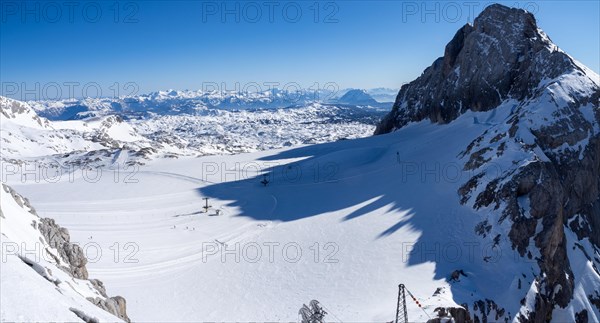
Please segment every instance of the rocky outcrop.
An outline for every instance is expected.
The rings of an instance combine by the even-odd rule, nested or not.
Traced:
[[[92,298],[88,298],[89,301],[95,305],[127,322],[131,322],[129,318],[126,313],[126,302],[124,298],[120,296],[114,296],[116,297],[99,298],[101,297]]]
[[[70,243],[70,236],[68,230],[65,228],[58,226],[53,219],[47,218],[43,218],[38,225],[39,230],[51,248],[57,249],[62,260],[68,264],[68,267],[62,266],[63,269],[68,272],[74,277],[80,279],[88,279],[88,273],[86,268],[87,260],[80,246]]]
[[[50,247],[57,249],[62,262],[67,263],[69,266],[60,266],[60,268],[66,271],[76,278],[87,280],[88,274],[86,266],[87,260],[83,251],[80,246],[70,243],[70,236],[68,230],[56,224],[54,220],[49,218],[43,218],[38,225],[38,229],[46,240]],[[120,296],[110,297],[106,294],[106,290],[103,283],[96,279],[89,279],[92,284],[104,298],[97,297],[95,298],[87,298],[90,302],[127,322],[131,322],[126,313],[126,302],[124,298]],[[61,261],[56,262],[61,264]]]
[[[536,263],[539,268],[534,284],[535,298],[523,299],[521,312],[516,314],[516,320],[524,322],[543,322],[551,320],[554,310],[567,307],[572,302],[577,277],[572,268],[567,247],[567,236],[572,231],[580,241],[588,241],[597,254],[600,249],[600,83],[599,76],[578,63],[555,46],[537,26],[534,16],[525,11],[492,4],[470,25],[462,27],[446,47],[444,56],[438,59],[414,81],[402,87],[392,110],[377,127],[376,134],[391,132],[413,122],[428,120],[438,123],[449,123],[468,111],[493,111],[491,115],[501,114],[505,117],[495,119],[480,136],[471,142],[458,157],[463,163],[465,170],[474,174],[458,188],[461,203],[497,216],[479,222],[473,230],[484,239],[494,239],[494,245],[505,235],[518,255]],[[505,320],[502,316],[488,318],[481,308],[491,308],[489,304],[477,304],[471,307],[475,319]],[[596,275],[600,274],[596,265],[600,260],[593,258],[581,247]],[[579,312],[573,320],[586,321],[588,313]],[[496,315],[502,309],[494,303]],[[499,234],[499,227],[510,228]]]
[[[441,323],[445,322],[466,323],[474,323],[470,315],[468,309],[461,307],[437,307],[434,311],[437,315],[437,317],[428,320],[427,323]]]

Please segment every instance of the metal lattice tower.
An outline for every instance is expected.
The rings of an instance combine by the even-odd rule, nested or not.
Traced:
[[[397,305],[396,318],[395,323],[408,323],[408,318],[406,305],[406,301],[405,288],[404,284],[400,284],[399,286],[398,299]]]
[[[313,300],[309,303],[308,307],[305,303],[299,311],[299,314],[302,318],[301,323],[325,323],[324,318],[327,313],[323,308],[321,304],[317,300]]]

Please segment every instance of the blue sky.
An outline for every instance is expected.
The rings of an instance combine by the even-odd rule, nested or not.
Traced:
[[[458,29],[491,2],[347,1],[246,2],[240,1],[88,1],[73,5],[69,2],[13,2],[1,1],[0,56],[0,78],[3,83],[2,92],[6,94],[6,83],[18,84],[34,90],[37,82],[41,87],[53,83],[59,84],[66,96],[65,82],[77,82],[73,86],[75,97],[82,91],[82,86],[93,81],[99,85],[105,96],[111,94],[111,84],[118,83],[123,95],[132,90],[142,93],[163,89],[199,89],[210,82],[232,90],[236,84],[275,82],[282,84],[294,82],[306,87],[333,82],[341,88],[398,87],[416,77],[438,57],[442,55],[444,47]],[[595,71],[600,71],[600,9],[598,1],[507,1],[501,3],[527,9],[535,13],[540,27],[563,49]],[[137,88],[122,89],[127,82],[133,82]]]

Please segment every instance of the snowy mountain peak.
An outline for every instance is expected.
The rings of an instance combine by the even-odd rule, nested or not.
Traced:
[[[380,125],[376,133],[387,133],[412,121],[418,121],[428,118],[434,122],[447,123],[466,111],[485,111],[496,108],[502,102],[509,99],[521,100],[539,94],[539,86],[544,86],[543,81],[557,78],[561,75],[573,72],[580,77],[595,79],[596,75],[590,75],[569,56],[558,48],[537,25],[533,15],[525,11],[496,4],[489,7],[476,18],[473,26],[467,24],[461,28],[447,45],[443,56],[434,61],[419,78],[402,87],[391,113]]]
[[[538,30],[535,17],[530,13],[522,9],[513,8],[497,4],[492,4],[484,9],[480,15],[475,20],[473,26],[478,31],[487,33],[491,35],[496,35],[499,40],[501,35],[510,38],[520,38],[524,36],[533,38]],[[500,32],[504,32],[504,34],[500,34]]]
[[[379,104],[371,95],[369,95],[367,91],[363,89],[351,89],[338,99],[337,102],[345,104],[367,105],[376,106]]]
[[[2,116],[2,127],[7,126],[7,122],[9,121],[14,124],[34,128],[50,128],[48,120],[39,117],[33,109],[26,103],[8,98],[0,96],[0,112]]]

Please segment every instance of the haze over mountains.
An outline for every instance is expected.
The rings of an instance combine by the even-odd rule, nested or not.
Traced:
[[[406,285],[423,307],[407,301],[409,321],[502,322],[600,322],[600,77],[556,46],[527,11],[491,4],[472,22],[459,29],[441,56],[414,81],[403,86],[385,110],[386,90],[350,90],[330,98],[314,100],[314,93],[303,92],[292,101],[290,93],[276,91],[250,94],[166,91],[130,98],[25,103],[2,97],[2,240],[17,246],[38,241],[56,257],[43,259],[15,255],[23,251],[15,248],[6,271],[2,270],[2,282],[19,280],[10,293],[1,289],[2,320],[63,320],[206,321],[296,321],[299,307],[313,299],[320,300],[333,320],[380,322],[394,320],[399,282]],[[110,255],[86,264],[72,243],[93,244]],[[50,226],[65,238],[57,242],[44,235],[51,218],[65,228]],[[48,180],[42,171],[52,167],[66,175]],[[112,257],[115,243],[132,262]],[[90,178],[90,169],[103,176]]]

